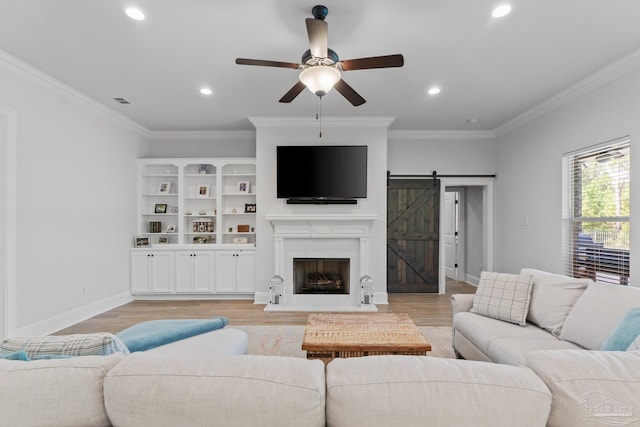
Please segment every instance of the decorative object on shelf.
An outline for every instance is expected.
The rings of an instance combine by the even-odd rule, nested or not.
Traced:
[[[192,215],[191,210],[190,212],[189,210],[185,212],[185,215]]]
[[[250,182],[248,181],[240,181],[239,183],[238,181],[237,192],[240,193],[246,193],[246,194],[250,193]]]
[[[232,240],[233,243],[236,244],[244,244],[248,243],[248,241],[247,237],[234,237]]]
[[[154,213],[159,214],[165,214],[167,211],[167,204],[155,204],[155,209]]]
[[[215,224],[210,218],[199,218],[198,220],[193,222],[193,231],[196,232],[215,232],[214,228]]]
[[[160,221],[150,221],[148,224],[148,232],[151,233],[160,233],[162,228],[162,222]]]
[[[171,208],[171,213],[176,214],[179,212],[178,209],[178,207],[176,206],[172,207]]]
[[[171,182],[161,182],[158,187],[158,193],[161,194],[169,194],[171,189]]]
[[[214,240],[213,236],[210,235],[205,237],[203,236],[197,236],[193,238],[192,242],[196,244],[207,244],[214,243],[215,239]]]
[[[201,164],[199,168],[199,174],[207,174],[207,165],[203,164]]]
[[[365,275],[360,279],[361,293],[361,304],[365,305],[369,305],[373,304],[373,288],[374,282],[369,275]]]
[[[236,208],[232,208],[231,211],[231,213],[235,214],[236,212],[237,214],[237,209]]]
[[[251,232],[255,232],[255,227],[252,226],[251,228]]]
[[[149,245],[149,239],[148,237],[136,236],[134,239],[135,248],[136,247],[148,247]]]
[[[282,304],[282,292],[284,279],[280,275],[275,275],[269,280],[269,284],[270,298],[269,303],[276,305]]]
[[[199,211],[199,215],[206,215],[206,210],[202,209]]]
[[[200,197],[209,197],[210,193],[210,186],[207,184],[200,184],[199,186],[198,184],[197,196]]]
[[[245,204],[245,213],[256,213],[256,204]]]
[[[246,224],[240,224],[238,225],[237,226],[237,231],[240,233],[245,232],[249,232],[250,228],[250,226]]]
[[[229,227],[228,230],[229,233],[232,233],[233,232],[233,228],[231,227]]]
[[[169,233],[174,233],[176,230],[176,226],[172,224],[170,224],[167,228],[166,232]]]
[[[159,237],[158,240],[158,244],[168,244],[168,237]]]

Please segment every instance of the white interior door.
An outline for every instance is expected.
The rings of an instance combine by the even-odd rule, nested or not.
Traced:
[[[445,263],[445,276],[459,281],[458,274],[458,238],[459,220],[458,203],[459,193],[446,191],[445,194],[445,206],[444,229]]]

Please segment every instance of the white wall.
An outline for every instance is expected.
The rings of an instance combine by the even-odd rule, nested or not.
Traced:
[[[635,197],[640,187],[640,154],[636,151],[640,140],[640,121],[637,116],[640,109],[640,68],[629,73],[513,131],[498,138],[496,197],[497,250],[496,259],[497,269],[507,272],[516,272],[523,267],[532,267],[562,273],[561,242],[562,218],[562,154],[627,135],[631,135],[631,216],[631,284],[640,285],[634,278],[640,278],[640,255],[636,252],[640,245],[640,227],[633,226],[633,218],[640,216],[640,197]],[[528,219],[528,226],[521,225],[524,219]]]
[[[6,207],[6,163],[7,153],[6,148],[7,140],[6,136],[7,130],[7,120],[0,110],[0,154],[3,156],[0,159],[0,339],[5,338],[6,332],[6,281],[5,251],[6,241],[5,233]]]
[[[387,127],[390,119],[339,119],[323,118],[323,137],[319,140],[316,120],[300,120],[274,119],[272,123],[268,118],[252,119],[257,128],[256,141],[258,194],[257,199],[257,265],[256,284],[257,294],[268,292],[268,280],[274,275],[274,241],[272,227],[265,219],[265,215],[300,214],[376,214],[380,217],[374,223],[371,230],[370,239],[371,246],[370,275],[375,282],[375,290],[378,303],[386,302],[386,177],[387,155]],[[277,145],[368,145],[368,198],[359,200],[357,205],[287,205],[284,199],[276,199],[276,149]]]
[[[188,132],[168,134],[164,133],[152,133],[150,140],[148,157],[155,158],[187,158],[210,157],[256,157],[256,151],[255,136],[254,132],[239,132],[206,132],[192,133]]]
[[[470,283],[477,284],[482,270],[486,268],[484,265],[483,254],[483,192],[482,187],[465,187],[465,225],[466,229],[465,262],[466,260],[465,271],[466,275],[465,280]]]
[[[0,105],[16,110],[18,119],[17,188],[17,283],[11,285],[17,287],[16,334],[49,333],[128,300],[128,250],[135,232],[136,180],[135,158],[146,154],[144,139],[139,129],[113,113],[39,72],[8,57],[0,56]]]
[[[461,136],[455,139],[431,138],[425,133],[426,137],[417,139],[403,139],[390,137],[388,145],[388,170],[393,174],[430,174],[435,170],[439,174],[476,174],[481,175],[494,174],[496,170],[496,142],[493,138],[479,139],[471,139]]]

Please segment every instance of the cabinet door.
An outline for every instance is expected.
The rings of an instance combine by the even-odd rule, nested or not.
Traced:
[[[175,284],[176,292],[194,292],[194,273],[193,252],[190,251],[186,252],[176,252],[175,256],[176,258],[176,282]]]
[[[171,262],[172,254],[169,252],[151,252],[151,273],[152,277],[151,284],[151,291],[154,292],[164,293],[173,292],[173,271]]]
[[[236,252],[228,251],[221,251],[216,253],[216,292],[236,292],[236,260],[237,256]]]
[[[130,253],[130,285],[132,294],[143,293],[147,293],[151,292],[151,253],[147,251],[138,251]]]
[[[255,258],[256,260],[255,252],[240,252],[236,258],[236,292],[255,292]]]
[[[204,293],[208,293],[213,291],[212,280],[213,256],[211,253],[204,251],[197,251],[192,254],[194,255],[192,260],[194,268],[193,269],[193,288],[195,292]]]

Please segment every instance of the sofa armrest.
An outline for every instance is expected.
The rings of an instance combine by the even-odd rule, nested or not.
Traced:
[[[473,304],[474,294],[455,294],[451,296],[451,302],[453,311],[453,315],[460,312],[467,312],[471,310]]]

